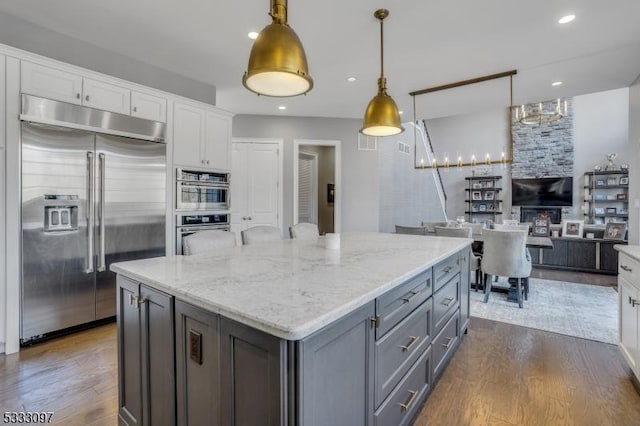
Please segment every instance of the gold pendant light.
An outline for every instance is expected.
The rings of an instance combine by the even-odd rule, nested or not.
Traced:
[[[259,95],[278,97],[289,97],[304,94],[311,90],[313,86],[313,80],[309,75],[306,55],[300,39],[287,22],[287,0],[271,0],[271,9],[269,14],[272,18],[272,23],[268,25],[260,32],[253,45],[248,64],[248,68],[243,77],[243,85],[249,90]]]
[[[378,80],[378,93],[369,103],[365,112],[363,126],[360,132],[369,136],[388,136],[397,134],[403,132],[404,128],[401,126],[400,115],[396,103],[387,93],[386,80],[384,76],[384,50],[383,27],[383,20],[389,15],[389,11],[385,9],[379,9],[374,14],[375,18],[380,21],[380,35],[381,41],[380,48],[381,70],[380,78]]]

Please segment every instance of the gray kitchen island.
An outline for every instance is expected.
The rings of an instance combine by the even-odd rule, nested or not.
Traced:
[[[119,422],[128,425],[380,425],[410,424],[458,346],[469,321],[469,271],[470,239],[462,239],[374,233],[347,233],[342,235],[340,250],[325,249],[323,237],[311,240],[289,240],[225,249],[204,255],[164,257],[113,264],[110,268],[118,274]]]

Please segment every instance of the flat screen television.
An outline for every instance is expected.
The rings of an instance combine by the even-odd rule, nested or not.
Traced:
[[[551,207],[572,206],[573,198],[573,177],[549,177],[547,178],[539,178],[517,179],[512,179],[512,205],[517,206],[547,206]]]

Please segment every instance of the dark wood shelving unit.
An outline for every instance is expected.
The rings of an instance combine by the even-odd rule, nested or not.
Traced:
[[[502,215],[502,204],[501,193],[502,189],[501,184],[502,176],[472,176],[464,178],[467,182],[467,188],[465,188],[465,202],[469,205],[465,212],[470,223],[495,223],[497,220],[497,216]]]

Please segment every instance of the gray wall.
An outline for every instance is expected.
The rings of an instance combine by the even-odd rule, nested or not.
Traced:
[[[637,245],[640,244],[640,75],[630,88],[629,95],[629,152],[628,152],[630,180],[629,191],[630,208],[629,243]]]
[[[318,169],[318,199],[317,203],[318,211],[318,227],[321,234],[329,232],[334,232],[334,203],[328,203],[327,198],[328,189],[327,185],[330,183],[335,184],[335,148],[330,146],[300,145],[300,151],[317,153]]]
[[[293,139],[341,140],[342,188],[336,187],[336,191],[342,191],[342,211],[340,212],[342,221],[342,231],[377,231],[379,218],[378,204],[379,200],[378,167],[378,159],[377,152],[359,151],[357,145],[357,133],[362,121],[354,119],[340,119],[305,117],[260,116],[255,115],[235,115],[233,122],[233,137],[270,138],[282,138],[284,142],[284,214],[283,218],[285,230],[291,225],[293,213]]]
[[[4,44],[98,72],[186,97],[214,105],[216,101],[216,89],[214,85],[194,80],[166,70],[65,35],[44,28],[17,17],[4,13],[0,13],[0,43]]]

